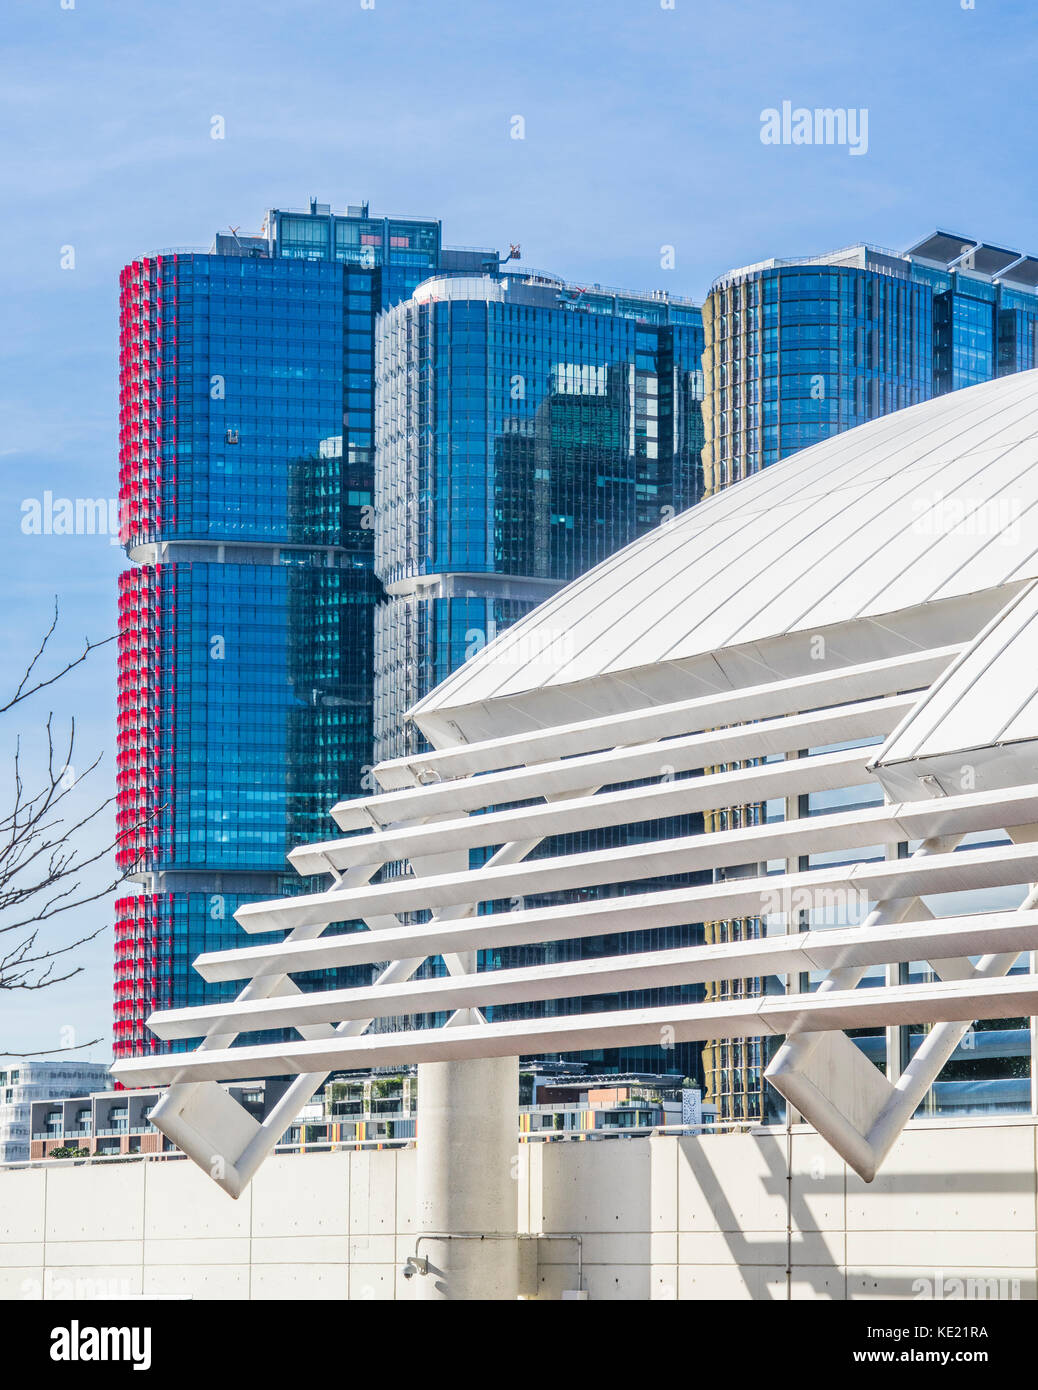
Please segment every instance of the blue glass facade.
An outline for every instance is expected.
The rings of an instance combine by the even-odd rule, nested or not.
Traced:
[[[943,269],[914,255],[899,256],[860,246],[827,258],[800,262],[768,262],[726,275],[716,282],[704,306],[704,486],[708,494],[840,431],[928,398],[1033,366],[1038,342],[1038,293],[964,268]]]
[[[306,888],[284,865],[291,846],[334,833],[326,811],[336,799],[368,789],[369,764],[422,746],[404,712],[489,640],[571,579],[700,497],[834,433],[938,393],[1038,364],[1038,295],[976,274],[862,248],[831,263],[769,264],[723,277],[702,312],[688,301],[573,287],[546,275],[500,276],[494,254],[445,251],[437,222],[372,217],[365,205],[338,214],[315,202],[306,213],[271,211],[260,236],[218,235],[211,252],[149,258],[125,268],[122,281],[121,494],[131,561],[120,585],[119,856],[144,891],[118,903],[115,1048],[120,1057],[156,1047],[142,1022],[152,1009],[216,999],[189,966],[196,954],[240,940],[232,915],[239,903]],[[1014,1023],[975,1037],[976,1055],[956,1055],[933,1094],[942,1107],[985,1104],[1017,1106],[1026,1078]],[[765,1058],[756,1039],[707,1048],[713,1097],[736,1119],[756,1113]],[[695,924],[660,933],[502,953],[492,965],[684,944],[702,936]],[[766,807],[713,812],[707,829],[754,822]],[[760,930],[760,922],[707,923],[709,940]],[[707,998],[760,990],[754,981],[708,986]],[[636,828],[586,837],[580,848],[607,848]],[[620,1064],[657,1070],[662,1058],[650,1049]],[[689,1050],[661,1063],[696,1070]]]
[[[173,735],[160,740],[150,771],[157,810],[148,828],[155,847],[151,858],[155,872],[281,871],[292,845],[327,834],[327,808],[348,788],[359,789],[370,757],[371,735],[370,697],[371,621],[375,590],[370,568],[322,568],[303,561],[266,565],[188,561],[154,566],[153,581],[161,617],[157,646],[157,689],[161,724]]]
[[[806,262],[767,262],[721,277],[704,304],[704,493],[712,493],[838,432],[937,395],[1032,367],[1038,360],[1038,280],[1033,260],[937,233],[904,257],[862,246]],[[921,1106],[929,1114],[1030,1110],[1030,1054],[1019,1042],[1027,1020],[1012,1020],[968,1034]],[[749,1039],[706,1044],[703,1055],[708,1095],[726,1116],[780,1118],[780,1099],[760,1079],[777,1042]],[[768,931],[758,918],[704,924],[707,940],[738,939]],[[752,806],[717,811],[707,824],[753,823],[774,809]],[[921,1043],[924,1029],[896,1029],[896,1046],[906,1059]],[[988,910],[1009,905],[979,891],[954,910]],[[886,1065],[886,1038],[859,1036],[858,1043],[882,1066]],[[834,809],[824,795],[803,799],[802,816]],[[743,982],[720,982],[707,988],[710,999],[741,992]],[[849,805],[870,805],[880,794],[877,786],[861,787]],[[918,964],[903,968],[905,981],[924,978],[930,966]],[[781,987],[777,980],[751,982],[751,992]],[[929,903],[938,917],[952,907]],[[816,855],[806,868],[831,861]],[[884,858],[886,847],[876,846],[872,857]],[[805,976],[804,989],[819,982]]]
[[[380,318],[376,350],[376,571],[388,593],[376,615],[375,718],[377,760],[400,755],[424,746],[405,718],[406,710],[496,635],[565,583],[696,500],[700,486],[702,334],[699,309],[687,301],[574,289],[547,276],[436,278]],[[495,968],[693,944],[702,930],[693,923],[671,929],[493,952],[480,968]],[[676,1070],[699,1075],[699,1046],[680,1045],[668,1052],[654,1046],[581,1055],[600,1069]],[[654,1004],[702,994],[695,988],[552,1003],[559,1013]],[[616,846],[649,830],[635,826],[543,842],[531,857]],[[490,1011],[496,1019],[541,1013],[545,1005]],[[694,833],[702,818],[689,816],[669,833]]]
[[[436,269],[441,254],[439,223],[370,217],[365,206],[337,215],[313,202],[308,213],[270,212],[260,236],[220,234],[211,252],[147,258],[125,268],[121,288],[121,487],[127,552],[136,565],[120,578],[118,814],[122,862],[144,892],[117,905],[116,1052],[121,1057],[157,1047],[142,1023],[152,1009],[224,997],[189,968],[198,952],[244,940],[232,916],[241,902],[307,887],[285,868],[290,847],[334,833],[327,811],[338,798],[363,791],[372,753],[373,614],[379,588],[373,574],[373,363],[375,316]]]
[[[698,498],[701,441],[700,310],[688,302],[577,291],[547,277],[434,280],[380,319],[377,347],[376,570],[389,595],[377,615],[375,694],[376,758],[397,756],[419,745],[405,719],[406,710],[501,630],[570,580]]]

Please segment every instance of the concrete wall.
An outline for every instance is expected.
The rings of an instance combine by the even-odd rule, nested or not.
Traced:
[[[1035,1121],[915,1125],[906,1132],[873,1185],[865,1185],[808,1129],[688,1139],[664,1138],[518,1145],[517,1182],[521,1230],[583,1237],[584,1285],[591,1299],[798,1298],[912,1298],[928,1290],[954,1298],[958,1289],[1034,1300],[1038,1291],[1038,1160]],[[407,1299],[417,1291],[401,1270],[414,1248],[415,1150],[277,1156],[268,1161],[244,1196],[235,1203],[187,1161],[44,1166],[0,1170],[0,1299],[180,1294],[196,1298]],[[576,1287],[576,1242],[523,1242],[529,1294],[552,1299]]]

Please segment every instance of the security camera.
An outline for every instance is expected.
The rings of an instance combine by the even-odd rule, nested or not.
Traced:
[[[403,1275],[406,1279],[410,1280],[417,1274],[427,1275],[428,1271],[428,1260],[424,1257],[410,1256],[403,1267]]]

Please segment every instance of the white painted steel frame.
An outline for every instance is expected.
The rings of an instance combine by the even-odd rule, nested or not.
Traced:
[[[649,822],[702,810],[863,785],[876,747],[910,713],[924,690],[961,650],[956,644],[595,720],[568,730],[535,731],[386,764],[375,773],[385,792],[335,808],[347,838],[292,851],[300,874],[330,873],[331,890],[239,908],[238,921],[249,932],[286,931],[284,942],[204,955],[196,965],[206,980],[249,980],[233,1003],[157,1013],[149,1023],[162,1039],[205,1038],[194,1052],[124,1061],[116,1072],[126,1084],[174,1083],[152,1116],[159,1128],[206,1167],[220,1153],[219,1182],[235,1196],[330,1069],[652,1043],[738,1036],[787,1034],[769,1077],[807,1115],[813,1103],[823,1131],[864,1175],[874,1171],[878,1147],[861,1134],[862,1116],[820,1088],[820,1064],[874,1102],[872,1120],[891,1129],[891,1102],[875,1088],[884,1080],[839,1029],[934,1021],[958,1033],[975,1017],[1010,1017],[1038,1010],[1038,983],[1030,976],[1001,979],[1021,953],[1038,949],[1038,912],[1028,896],[1025,910],[933,920],[919,900],[925,894],[1038,881],[1038,844],[954,846],[964,835],[1038,824],[1038,785],[979,791],[528,860],[544,838],[607,826]],[[555,965],[476,973],[477,952],[486,949],[822,906],[839,892],[878,904],[863,926]],[[771,974],[795,977],[807,970],[832,972],[816,993],[487,1024],[478,1008]],[[216,1084],[222,1080],[273,1075],[296,1077],[272,1115],[260,1126]],[[302,971],[388,961],[372,986],[303,994],[290,976]],[[916,959],[933,960],[938,984],[855,989],[869,966]],[[574,901],[576,891],[694,872],[713,875],[711,883]],[[412,1013],[453,1013],[449,1028],[367,1034],[372,1019]],[[847,865],[778,874],[763,873],[764,863],[846,850]],[[536,893],[570,898],[547,906],[477,916],[478,904]],[[300,1042],[232,1047],[241,1031],[294,1028]],[[863,848],[923,840],[914,858],[861,861]],[[429,956],[443,956],[449,976],[414,983],[411,976]],[[918,1085],[940,1049],[918,1053],[907,1083]],[[412,872],[386,882],[372,882],[385,864],[406,860]],[[328,923],[355,920],[367,930],[323,938]],[[856,741],[873,745],[802,756],[805,750]],[[485,865],[470,869],[469,851],[497,847]],[[980,967],[951,964],[985,952]],[[857,1057],[876,1075],[856,1074]],[[402,920],[426,910],[426,923]],[[754,766],[716,766],[768,758]]]
[[[196,958],[195,967],[207,981],[243,980],[271,966],[290,973],[383,961],[395,949],[424,958],[442,949],[463,952],[680,925],[687,922],[759,915],[762,906],[779,899],[795,900],[798,909],[824,907],[839,898],[879,899],[1002,887],[1038,879],[1038,847],[998,845],[933,856],[925,861],[896,859],[847,865],[779,876],[761,876],[690,888],[567,903],[549,907],[505,912],[464,920],[388,928],[322,939],[292,937],[284,942],[208,953]]]
[[[825,1031],[882,1026],[888,1022],[913,1024],[952,1019],[969,1023],[978,1017],[1001,1018],[1038,1013],[1038,980],[1029,974],[969,983],[959,981],[755,998],[591,1014],[568,1015],[516,1022],[456,1026],[354,1037],[341,1041],[308,1041],[282,1044],[279,1048],[243,1047],[170,1058],[139,1059],[120,1067],[140,1085],[163,1084],[182,1075],[198,1082],[269,1076],[272,1062],[284,1073],[402,1065],[425,1062],[653,1044],[672,1030],[672,1041],[683,1042],[722,1036],[786,1035],[798,1028]]]
[[[475,875],[469,870],[352,888],[348,887],[261,904],[244,904],[235,916],[245,931],[255,933],[346,921],[382,912],[411,912],[469,902],[474,888],[481,891],[480,901],[529,894],[561,892],[706,870],[727,869],[774,859],[919,839],[935,834],[1001,829],[1038,822],[1038,784],[1004,791],[979,792],[817,816],[811,818],[628,845],[614,849],[548,857],[528,863],[490,866]],[[651,795],[633,798],[640,809],[630,821],[668,816],[669,789],[656,787]],[[380,836],[373,833],[367,856],[375,858],[377,868],[391,857],[375,848]],[[566,831],[582,830],[586,824],[574,811]]]
[[[478,743],[463,743],[381,763],[374,771],[375,778],[386,791],[422,788],[429,773],[438,780],[448,780],[634,744],[676,737],[697,729],[707,729],[740,721],[769,719],[929,686],[963,649],[957,644],[931,649],[916,650],[880,660],[831,666],[803,675],[734,689],[727,682],[713,694],[671,704],[650,706],[545,729],[540,728]],[[332,811],[343,830],[370,826],[365,814],[356,814],[364,799],[340,802]]]
[[[996,952],[1038,950],[1038,911],[983,914],[872,928],[826,929],[711,946],[695,946],[539,966],[497,970],[372,987],[341,989],[226,1005],[214,1004],[166,1010],[152,1018],[151,1031],[164,1040],[197,1038],[210,1030],[285,1028],[364,1017],[387,1017],[662,988],[708,981],[837,969],[849,962],[862,966]]]

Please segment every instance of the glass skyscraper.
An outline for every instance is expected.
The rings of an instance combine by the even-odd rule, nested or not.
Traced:
[[[1038,259],[938,231],[902,255],[862,244],[815,258],[767,261],[725,274],[715,282],[704,304],[704,485],[707,495],[837,432],[949,391],[1038,365]]]
[[[379,588],[373,574],[374,327],[377,315],[444,264],[495,269],[496,253],[442,251],[439,222],[371,216],[365,204],[337,213],[313,200],[307,212],[270,211],[259,236],[218,235],[209,253],[162,254],[129,264],[121,276],[120,490],[124,543],[133,565],[119,585],[118,774],[119,861],[141,890],[116,902],[115,1056],[158,1050],[143,1021],[153,1009],[206,1002],[237,992],[234,985],[206,985],[190,966],[197,954],[245,940],[232,916],[240,903],[306,887],[285,865],[290,847],[329,834],[328,809],[339,797],[362,791],[372,752],[373,615]]]
[[[488,641],[570,580],[697,500],[700,487],[702,327],[697,305],[661,293],[645,295],[572,286],[548,274],[434,277],[380,318],[376,346],[376,572],[387,592],[376,613],[375,728],[377,761],[424,747],[405,711]],[[495,952],[482,966],[506,967],[690,944],[700,939],[701,927],[691,924],[669,929]],[[699,1072],[699,1046],[682,1044],[673,1049],[615,1049],[583,1058],[604,1069]],[[549,1009],[562,1013],[700,997],[699,986],[681,990],[553,1002]],[[606,850],[648,830],[634,826],[542,842],[531,858],[578,848]],[[498,1019],[544,1011],[536,1006],[489,1011]],[[701,828],[700,816],[681,821],[685,834]],[[422,973],[435,973],[440,963],[428,962]]]
[[[388,594],[376,616],[375,729],[377,759],[402,755],[418,746],[419,734],[405,723],[405,711],[501,630],[586,569],[696,500],[700,484],[702,327],[699,308],[686,299],[571,287],[555,277],[527,272],[523,275],[435,278],[381,317],[376,343],[376,572]]]
[[[704,494],[710,494],[838,432],[934,396],[1038,365],[1038,258],[938,230],[901,255],[863,245],[803,260],[768,260],[721,276],[704,303]],[[1024,1019],[968,1035],[924,1104],[928,1111],[1028,1110],[1030,1102],[1028,1025]],[[706,1043],[702,1052],[708,1095],[725,1118],[754,1117],[779,1098],[760,1082],[769,1051],[753,1038]],[[706,829],[723,829],[788,814],[783,806],[753,805],[720,809],[706,817]],[[704,924],[708,942],[759,935],[768,925],[754,918]],[[719,982],[706,988],[708,999],[723,999],[776,986],[773,980]],[[833,811],[831,795],[801,797],[799,816]],[[925,1030],[904,1028],[898,1044],[906,1055],[920,1045]],[[884,1038],[859,1038],[859,1045],[882,1062]],[[997,894],[973,894],[977,911],[1002,907]],[[862,807],[882,799],[878,785],[860,788]],[[905,979],[918,980],[928,967],[920,963],[905,968]]]
[[[118,813],[121,861],[140,889],[116,903],[116,1055],[157,1049],[143,1022],[151,1010],[233,996],[236,985],[206,985],[190,966],[196,956],[242,939],[232,914],[244,902],[306,889],[284,860],[291,846],[333,833],[327,810],[338,798],[370,789],[370,764],[422,747],[405,712],[479,648],[571,579],[702,497],[833,433],[945,391],[1038,364],[1038,259],[939,232],[902,256],[864,246],[801,261],[769,261],[721,276],[701,310],[688,299],[577,286],[540,272],[502,273],[495,253],[443,249],[438,221],[373,217],[365,204],[338,211],[312,201],[307,212],[270,211],[258,236],[219,233],[210,251],[137,260],[122,273],[120,491],[129,568],[119,582]],[[732,1119],[759,1114],[765,1058],[756,1039],[706,1046],[707,1095]],[[739,920],[500,953],[491,964],[512,965],[757,933],[758,919]],[[990,1103],[1013,1105],[1011,1028],[963,1060],[1003,1089]],[[786,808],[752,804],[689,818],[685,832],[728,828],[786,814]],[[599,1060],[602,1064],[657,1069],[657,1051]],[[769,981],[709,985],[706,997],[759,992]],[[585,836],[580,847],[607,849],[639,826]],[[693,1074],[698,1047],[667,1060]],[[606,1003],[558,1001],[559,1012]],[[831,809],[815,797],[798,814]]]

